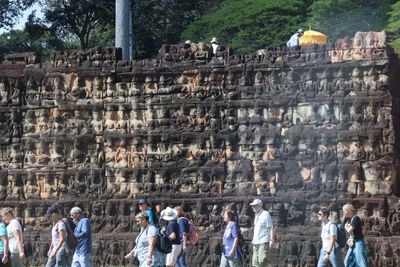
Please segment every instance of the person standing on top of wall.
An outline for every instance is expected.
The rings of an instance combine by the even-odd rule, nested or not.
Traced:
[[[210,40],[211,46],[209,49],[208,54],[211,59],[213,57],[216,56],[218,49],[220,45],[218,39],[215,37],[213,37],[211,41]]]
[[[301,29],[299,29],[296,33],[292,35],[290,39],[287,43],[287,47],[298,46],[300,45],[299,40],[299,39],[303,34],[303,30]]]

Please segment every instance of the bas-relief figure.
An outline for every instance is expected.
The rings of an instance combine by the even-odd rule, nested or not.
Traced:
[[[26,85],[19,79],[2,76],[0,80],[0,107],[12,106],[12,110],[0,109],[2,129],[0,160],[0,199],[15,206],[12,201],[25,201],[20,214],[27,214],[28,240],[32,240],[33,251],[39,251],[45,241],[37,238],[38,226],[46,224],[31,218],[46,211],[46,201],[60,201],[70,206],[79,205],[87,211],[92,225],[94,244],[93,260],[100,265],[116,265],[120,263],[126,246],[134,238],[125,234],[131,231],[137,207],[131,200],[146,194],[153,204],[165,206],[185,202],[186,211],[194,220],[201,234],[200,245],[188,249],[192,266],[219,266],[220,241],[207,238],[223,230],[222,217],[225,206],[235,207],[239,225],[246,240],[250,242],[253,216],[248,204],[256,196],[263,199],[272,212],[279,238],[286,228],[301,227],[317,232],[319,228],[314,212],[325,201],[343,204],[351,199],[360,212],[368,237],[380,235],[397,238],[399,210],[394,192],[398,192],[393,163],[397,154],[396,137],[397,99],[391,92],[393,79],[383,43],[383,34],[370,32],[337,41],[334,48],[320,47],[290,51],[286,49],[267,48],[258,57],[234,55],[229,49],[220,49],[210,62],[207,44],[165,45],[158,59],[116,63],[116,52],[111,48],[95,48],[89,52],[71,51],[56,53],[52,59],[53,66],[26,71]],[[272,266],[312,266],[316,261],[318,244],[312,240],[303,243],[294,232],[290,232],[291,242],[279,239],[281,257],[271,256]],[[371,247],[370,260],[376,266],[396,266],[398,246],[391,247],[392,243]],[[303,189],[304,196],[294,195],[293,191]],[[331,60],[332,64],[318,66],[325,60]],[[244,248],[247,259],[250,254],[248,246]],[[373,203],[388,201],[386,206]],[[46,73],[36,77],[35,71]]]

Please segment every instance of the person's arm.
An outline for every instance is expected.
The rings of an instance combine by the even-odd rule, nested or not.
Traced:
[[[135,251],[136,247],[136,245],[128,254],[123,257],[126,259],[130,259]]]
[[[147,265],[150,266],[151,266],[152,262],[152,258],[153,254],[156,244],[156,237],[154,236],[150,236],[149,238],[148,236],[149,250],[148,248],[147,259]]]
[[[269,240],[270,244],[270,248],[273,246],[275,238],[274,233],[274,227],[272,226],[269,231],[270,231],[270,242]]]
[[[12,231],[12,232],[15,238],[17,246],[19,253],[20,258],[23,259],[25,256],[23,247],[22,242],[22,237],[21,230],[17,229],[15,230]]]
[[[230,252],[229,251],[229,256],[232,257],[234,256],[234,253],[239,241],[239,232],[238,227],[235,223],[233,226],[232,224],[232,236],[234,237],[234,241]]]
[[[167,227],[167,231],[166,232],[170,240],[175,240],[176,238],[176,234],[175,232],[176,228],[174,223],[173,222],[169,222]],[[179,224],[178,226],[178,232],[179,230]]]
[[[61,247],[65,241],[65,229],[60,229],[59,227],[58,231],[58,235],[59,241],[56,247],[53,249],[54,251],[52,254],[52,259],[55,259],[56,257],[56,255],[58,251]]]
[[[334,248],[334,246],[336,239],[336,235],[333,229],[336,227],[332,223],[329,228],[330,229],[329,232],[333,234],[330,234],[330,241],[327,249],[326,254],[324,257],[324,261],[327,262],[329,259],[330,254]]]
[[[345,222],[345,231],[350,235],[352,235],[355,227],[351,224],[353,223],[353,219],[349,220],[346,224]]]
[[[75,237],[77,238],[88,237],[90,233],[90,227],[89,223],[87,219],[85,219],[82,223],[81,227],[79,232],[74,233]]]
[[[2,259],[1,260],[2,263],[5,264],[8,262],[8,239],[7,235],[4,235],[0,237],[0,238],[3,242],[4,246],[4,254]]]
[[[182,235],[183,246],[182,247],[184,251],[185,252],[186,252],[188,241],[187,233],[186,229],[190,228],[189,227],[189,223],[187,219],[180,219],[179,221],[178,219],[178,223],[181,235]]]

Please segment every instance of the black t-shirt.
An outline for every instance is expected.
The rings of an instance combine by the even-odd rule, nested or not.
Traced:
[[[353,231],[354,239],[363,239],[364,236],[362,232],[362,224],[361,219],[357,216],[353,216],[353,218],[346,218],[344,222],[344,224],[348,223],[349,222],[351,226],[355,227],[354,228]]]

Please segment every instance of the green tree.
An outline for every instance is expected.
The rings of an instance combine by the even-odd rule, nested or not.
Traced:
[[[99,45],[109,45],[110,31],[114,24],[115,10],[115,0],[49,0],[44,2],[45,6],[43,11],[46,23],[50,24],[50,28],[54,31],[57,36],[65,41],[72,42],[76,39],[78,40],[81,48],[86,49],[92,46]],[[103,38],[107,38],[107,40],[101,39]]]
[[[192,23],[181,35],[181,39],[191,39],[195,41],[209,41],[214,36],[218,37],[222,43],[231,47],[238,53],[245,53],[254,52],[258,49],[268,46],[280,46],[285,45],[292,33],[302,26],[306,18],[309,1],[293,0],[288,0],[284,1],[278,0],[227,0],[221,8],[211,13]]]
[[[391,6],[391,10],[388,13],[389,17],[388,22],[386,29],[388,32],[390,44],[395,50],[398,53],[400,53],[400,1],[397,2]]]
[[[1,0],[0,3],[0,27],[10,27],[14,24],[16,20],[24,10],[30,7],[35,1],[33,0]]]
[[[309,22],[312,26],[328,35],[332,41],[345,36],[353,36],[356,31],[381,31],[387,22],[387,13],[390,6],[395,0],[315,0],[310,7],[310,15]]]
[[[134,53],[136,58],[148,58],[156,55],[162,44],[168,43],[170,44],[179,42],[181,32],[192,22],[208,12],[220,6],[224,0],[200,0],[196,1],[190,0],[142,0],[140,1],[134,1],[133,8],[133,25]]]

